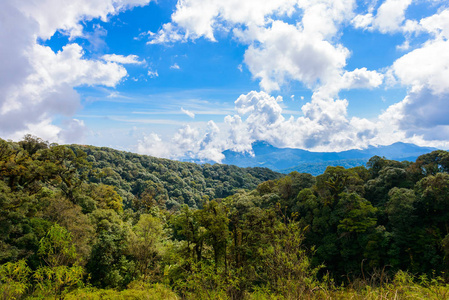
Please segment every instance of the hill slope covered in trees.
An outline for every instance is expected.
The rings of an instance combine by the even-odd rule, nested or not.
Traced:
[[[282,177],[283,175],[266,168],[240,168],[232,165],[206,164],[200,164],[181,162],[115,150],[110,148],[89,146],[68,145],[75,153],[82,152],[86,153],[86,161],[92,165],[92,171],[89,176],[90,182],[107,184],[116,187],[117,191],[127,204],[137,198],[145,198],[145,201],[154,201],[166,205],[167,209],[178,208],[185,203],[190,207],[201,207],[202,203],[210,199],[223,198],[232,194],[239,189],[253,189],[261,182]]]
[[[29,136],[19,143],[0,141],[0,289],[2,298],[59,298],[122,299],[128,297],[178,299],[245,299],[402,298],[444,298],[448,295],[449,247],[449,151],[436,151],[420,156],[416,162],[398,162],[376,156],[370,159],[366,167],[329,167],[319,176],[295,172],[283,177],[266,169],[241,169],[236,167],[216,165],[197,165],[153,158],[104,148],[50,145],[44,141]],[[338,288],[343,283],[347,288]]]

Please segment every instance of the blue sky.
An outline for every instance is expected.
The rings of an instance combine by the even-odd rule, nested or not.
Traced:
[[[175,159],[192,158],[220,161],[224,150],[251,151],[251,142],[263,140],[276,146],[306,149],[314,151],[338,151],[375,145],[387,145],[398,141],[449,149],[449,34],[449,4],[442,0],[394,0],[372,1],[335,0],[275,0],[265,3],[255,0],[186,0],[182,1],[116,0],[26,0],[22,1],[6,0],[0,4],[0,138],[18,140],[28,132],[53,142],[91,144]]]

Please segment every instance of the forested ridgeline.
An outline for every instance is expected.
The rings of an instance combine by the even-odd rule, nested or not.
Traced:
[[[91,166],[88,178],[88,182],[114,186],[119,194],[123,199],[126,207],[136,200],[141,203],[154,202],[169,209],[179,209],[182,204],[186,204],[190,207],[195,208],[201,207],[202,203],[210,199],[227,197],[239,189],[253,189],[263,181],[280,178],[285,175],[275,172],[267,168],[240,168],[232,165],[208,164],[199,164],[182,162],[125,152],[103,147],[71,145],[69,148],[83,156]]]
[[[416,162],[398,162],[376,157],[370,159],[366,167],[352,168],[328,167],[324,174],[315,177],[309,174],[293,172],[286,176],[261,168],[243,169],[231,166],[183,163],[90,146],[65,146],[53,145],[31,136],[17,143],[0,140],[0,294],[3,299],[24,298],[149,299],[261,299],[398,298],[430,298],[441,299],[449,297],[446,274],[449,268],[449,152],[437,151],[419,157]]]

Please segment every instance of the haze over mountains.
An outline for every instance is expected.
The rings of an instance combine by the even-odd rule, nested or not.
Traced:
[[[246,152],[242,153],[229,150],[224,151],[225,159],[221,162],[224,164],[236,165],[240,167],[266,167],[279,172],[286,173],[293,171],[309,173],[313,175],[318,175],[323,173],[327,166],[335,166],[339,165],[347,168],[364,165],[372,157],[376,155],[389,159],[401,161],[405,160],[414,161],[420,155],[436,150],[435,148],[429,147],[422,147],[412,144],[398,142],[391,145],[375,147],[371,146],[366,149],[360,150],[355,149],[341,152],[311,152],[306,150],[287,148],[277,148],[265,142],[255,142],[252,145],[254,155]]]

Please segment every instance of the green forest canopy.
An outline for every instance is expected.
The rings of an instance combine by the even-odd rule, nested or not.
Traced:
[[[449,151],[436,151],[420,156],[416,162],[399,162],[377,157],[372,157],[364,168],[329,167],[319,176],[295,172],[285,176],[263,168],[239,168],[234,166],[185,163],[90,146],[50,144],[36,137],[28,136],[18,143],[0,140],[0,294],[13,297],[23,295],[68,297],[80,292],[79,287],[90,284],[97,288],[132,288],[138,281],[142,284],[162,284],[177,294],[194,298],[213,291],[238,300],[263,289],[274,294],[294,297],[295,293],[315,293],[318,287],[333,281],[337,285],[368,277],[378,283],[403,271],[424,276],[438,276],[445,282],[449,267]]]

